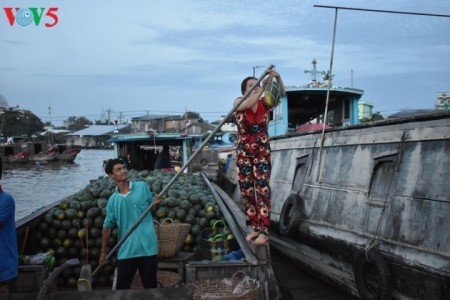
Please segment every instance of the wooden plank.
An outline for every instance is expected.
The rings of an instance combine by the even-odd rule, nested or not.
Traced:
[[[231,203],[234,201],[230,198],[223,191],[220,196],[218,193],[221,189],[216,185],[212,185],[210,181],[206,177],[206,175],[202,173],[202,176],[212,193],[215,198],[217,203],[225,218],[239,245],[245,256],[247,261],[252,264],[258,264],[258,260],[255,255],[255,247],[251,248],[246,241],[244,236],[239,228],[246,228],[247,226],[243,217],[242,218],[243,213],[240,209],[236,210],[236,207],[233,207]]]

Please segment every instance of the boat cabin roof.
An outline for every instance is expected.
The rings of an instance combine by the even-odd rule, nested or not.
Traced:
[[[181,146],[186,141],[193,141],[197,138],[202,137],[199,135],[188,135],[180,133],[155,133],[157,134],[149,133],[139,133],[135,134],[117,135],[107,141],[116,144],[133,144],[137,143],[143,145],[155,145],[153,144],[162,145],[167,144],[175,146]]]
[[[288,119],[290,123],[301,125],[319,117],[324,114],[326,102],[326,96],[328,88],[324,86],[320,87],[305,86],[301,87],[292,86],[294,87],[286,87],[286,93],[288,108]],[[341,106],[345,100],[358,100],[363,94],[363,90],[349,88],[335,87],[331,87],[330,90],[329,105],[328,110],[332,111],[337,109],[341,109]]]
[[[328,85],[319,85],[291,86],[286,87],[286,95],[282,97],[280,104],[273,109],[269,125],[269,135],[272,137],[285,135],[301,131],[302,125],[309,124],[319,124],[323,123],[328,91]],[[358,102],[363,94],[363,90],[351,88],[337,87],[332,86],[329,90],[329,98],[326,125],[327,128],[336,128],[358,124]]]

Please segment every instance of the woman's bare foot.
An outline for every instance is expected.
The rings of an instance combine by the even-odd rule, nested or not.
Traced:
[[[247,234],[246,241],[249,242],[250,242],[258,237],[260,234],[261,233],[255,231],[253,232],[248,235]]]
[[[262,246],[264,245],[268,242],[269,238],[267,235],[261,233],[253,242],[256,246]]]

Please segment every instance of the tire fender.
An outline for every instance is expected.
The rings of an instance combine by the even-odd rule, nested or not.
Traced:
[[[392,291],[392,276],[388,266],[381,253],[377,249],[372,249],[367,252],[360,253],[356,258],[354,265],[354,273],[356,286],[361,299],[389,299]]]
[[[295,194],[291,194],[285,201],[282,208],[280,215],[279,226],[279,231],[282,236],[293,237],[297,234],[298,230],[300,224],[302,219],[301,202],[301,198]]]

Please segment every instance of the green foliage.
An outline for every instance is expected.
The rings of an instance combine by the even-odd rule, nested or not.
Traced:
[[[366,123],[374,121],[382,120],[385,118],[379,113],[381,112],[379,112],[372,114],[372,117],[370,118],[364,118],[359,121],[362,123]]]
[[[68,130],[73,131],[77,131],[83,129],[88,126],[93,125],[93,122],[89,120],[85,117],[84,116],[78,117],[74,116],[70,116],[67,120],[64,121]]]
[[[0,114],[0,125],[2,134],[9,136],[23,136],[25,135],[30,138],[34,134],[38,132],[42,132],[44,129],[44,123],[34,114],[30,111],[26,110],[22,110],[12,108],[6,109]]]

